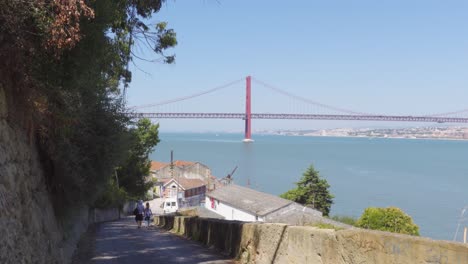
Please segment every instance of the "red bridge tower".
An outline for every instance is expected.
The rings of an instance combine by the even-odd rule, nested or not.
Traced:
[[[247,76],[246,79],[246,103],[245,122],[245,136],[243,141],[246,142],[254,142],[251,138],[251,76]]]

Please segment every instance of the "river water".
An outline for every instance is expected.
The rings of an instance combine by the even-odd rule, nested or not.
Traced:
[[[327,179],[331,187],[331,192],[335,197],[330,215],[347,215],[359,217],[365,208],[371,206],[383,207],[396,206],[408,213],[419,226],[421,235],[437,239],[452,240],[454,235],[461,209],[468,204],[468,141],[357,138],[311,137],[263,135],[254,135],[254,143],[248,144],[241,142],[243,135],[237,134],[161,133],[160,137],[161,141],[151,155],[152,160],[170,161],[170,150],[174,150],[174,159],[181,160],[198,161],[210,167],[214,176],[224,177],[238,166],[233,179],[238,184],[276,195],[283,193],[292,188],[310,164],[313,164],[323,178]]]

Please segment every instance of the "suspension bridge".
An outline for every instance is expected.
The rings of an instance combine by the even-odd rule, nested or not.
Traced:
[[[359,112],[351,110],[324,104],[299,96],[293,94],[247,75],[245,79],[245,112],[178,112],[156,111],[148,111],[148,109],[176,103],[188,100],[215,92],[224,89],[244,80],[242,79],[238,80],[207,90],[194,94],[156,103],[132,107],[129,116],[133,118],[170,119],[240,119],[245,121],[244,141],[249,142],[253,141],[251,136],[252,119],[270,119],[323,120],[345,120],[368,121],[389,121],[412,122],[439,123],[468,123],[468,117],[459,115],[468,114],[468,109],[457,111],[427,115],[383,115]],[[300,102],[327,110],[332,113],[252,113],[252,81],[272,91]]]

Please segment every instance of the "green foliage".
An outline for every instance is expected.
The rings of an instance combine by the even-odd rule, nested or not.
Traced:
[[[133,1],[121,0],[74,1],[11,0],[0,2],[0,62],[0,86],[4,89],[8,99],[9,117],[19,126],[23,126],[30,136],[32,142],[36,141],[44,169],[47,186],[58,212],[74,205],[84,203],[92,205],[99,198],[98,204],[112,204],[123,195],[121,188],[117,188],[109,181],[114,176],[115,168],[123,164],[120,170],[122,181],[121,187],[133,194],[139,193],[146,188],[140,176],[148,173],[147,153],[157,142],[157,132],[144,136],[142,123],[141,130],[130,128],[131,124],[126,115],[127,110],[121,96],[121,89],[131,81],[131,73],[127,68],[134,58],[146,59],[133,52],[134,45],[146,46],[156,56],[169,63],[174,61],[174,55],[168,56],[163,52],[177,44],[175,32],[162,22],[155,27],[147,25],[147,19],[160,10],[163,0]],[[153,129],[146,123],[148,129]]]
[[[312,226],[322,229],[332,229],[336,231],[341,230],[345,229],[344,228],[335,226],[335,225],[330,224],[326,223],[316,223],[318,224],[313,224]]]
[[[119,188],[115,180],[111,179],[105,187],[104,191],[94,204],[94,207],[99,208],[121,208],[126,200],[128,199],[128,195],[125,190],[121,187]]]
[[[136,127],[131,129],[130,133],[132,137],[132,143],[129,149],[128,159],[117,169],[120,184],[130,195],[138,197],[143,197],[152,185],[152,182],[147,180],[147,177],[150,173],[150,164],[149,155],[152,151],[159,141],[158,132],[159,124],[153,125],[149,119],[140,119],[136,125]]]
[[[300,181],[296,183],[297,187],[288,191],[280,196],[285,199],[291,200],[304,205],[311,206],[316,209],[322,212],[324,216],[328,216],[333,200],[334,196],[330,194],[329,189],[330,185],[328,183],[326,179],[321,179],[318,170],[317,172],[314,168],[312,164],[306,171]]]
[[[414,235],[419,236],[419,227],[415,224],[413,222],[412,218],[400,209],[395,207],[382,208],[370,207],[365,209],[365,210],[357,222],[357,226],[362,228],[378,230],[404,234]]]
[[[349,216],[345,216],[335,215],[336,216],[332,216],[331,219],[336,221],[339,222],[354,226],[357,226],[357,219],[353,217]]]

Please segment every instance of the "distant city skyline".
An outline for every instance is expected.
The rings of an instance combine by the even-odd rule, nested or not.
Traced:
[[[166,65],[135,60],[139,69],[132,67],[133,80],[128,91],[128,105],[140,105],[162,101],[199,92],[250,75],[275,85],[289,92],[323,103],[364,112],[390,114],[427,114],[451,111],[468,108],[468,26],[468,2],[456,1],[445,3],[438,1],[393,1],[389,2],[361,1],[357,2],[333,1],[322,2],[308,1],[298,1],[284,5],[276,5],[270,1],[189,1],[183,2],[167,2],[160,13],[153,17],[154,21],[167,21],[177,34],[179,44],[173,51],[176,55],[176,65]],[[198,98],[182,106],[171,106],[173,111],[199,111],[243,112],[244,83],[241,83],[221,93]],[[362,122],[253,120],[252,127],[254,131],[269,129],[309,129],[351,127],[382,127],[427,126],[427,124]],[[243,131],[242,120],[160,120],[161,131]],[[272,112],[278,109],[285,111],[294,111],[295,104],[267,92],[254,83],[253,88],[253,111]]]

